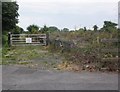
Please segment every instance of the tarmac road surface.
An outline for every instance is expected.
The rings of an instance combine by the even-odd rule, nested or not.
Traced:
[[[72,72],[62,71],[46,70],[32,69],[27,67],[9,66],[2,66],[2,89],[5,90],[117,90],[118,88],[118,74],[116,73],[105,73],[95,72],[89,73],[91,72],[79,72],[81,73]]]

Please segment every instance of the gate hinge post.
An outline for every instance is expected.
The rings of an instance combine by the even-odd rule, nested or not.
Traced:
[[[11,47],[11,32],[8,32],[8,46]]]

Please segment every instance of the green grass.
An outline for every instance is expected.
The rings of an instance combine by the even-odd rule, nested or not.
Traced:
[[[0,48],[0,66],[2,63],[2,48]]]
[[[2,51],[6,53],[3,53],[2,63],[3,62],[2,64],[27,64],[29,63],[24,61],[28,61],[34,59],[38,57],[43,57],[46,55],[40,52],[41,51],[42,51],[44,47],[36,46],[25,46],[21,47],[11,47],[10,50],[6,51],[8,52],[4,51]],[[5,48],[4,50],[6,50]],[[11,62],[8,62],[9,61]],[[22,63],[19,63],[20,62]]]

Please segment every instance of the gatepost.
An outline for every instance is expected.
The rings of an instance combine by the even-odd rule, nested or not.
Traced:
[[[11,44],[11,32],[8,32],[8,45],[10,48]]]

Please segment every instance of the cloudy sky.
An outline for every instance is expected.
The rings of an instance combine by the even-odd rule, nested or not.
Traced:
[[[73,29],[83,27],[92,28],[92,26],[96,24],[100,27],[102,27],[103,23],[103,21],[108,20],[112,21],[117,23],[118,21],[118,2],[119,0],[82,0],[17,0],[17,1],[19,5],[19,15],[20,13],[19,19],[19,23],[18,25],[26,30],[26,27],[32,24],[35,24],[40,26],[41,28],[45,24],[48,26],[56,26],[61,29],[65,27],[70,28],[68,29]]]

